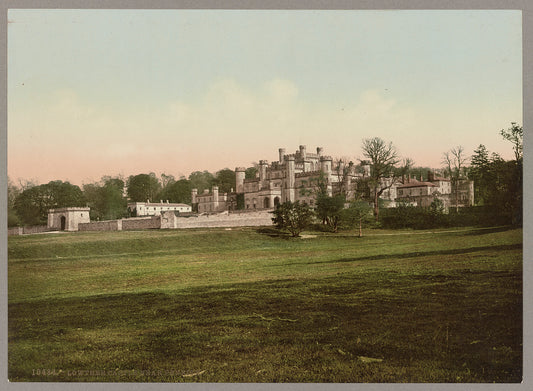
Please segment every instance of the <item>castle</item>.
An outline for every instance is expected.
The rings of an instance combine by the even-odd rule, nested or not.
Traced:
[[[308,152],[305,145],[301,145],[295,153],[287,154],[285,148],[279,148],[279,160],[269,163],[265,160],[259,160],[257,177],[245,179],[245,168],[239,166],[235,170],[236,177],[235,190],[229,193],[219,193],[218,187],[214,186],[210,192],[206,189],[203,194],[198,194],[197,189],[192,189],[192,205],[200,213],[213,213],[240,209],[251,210],[275,208],[279,203],[300,201],[314,207],[316,200],[317,189],[319,182],[323,185],[328,195],[344,194],[348,202],[356,198],[369,199],[370,190],[364,179],[370,178],[370,164],[366,162],[356,165],[351,162],[340,169],[335,165],[331,156],[324,155],[321,147],[316,148],[316,153]],[[452,187],[450,179],[435,176],[431,171],[426,182],[407,177],[397,180],[386,178],[382,179],[382,187],[388,187],[381,196],[387,207],[394,207],[399,202],[425,207],[429,206],[435,197],[444,202],[445,209],[454,204],[456,198],[460,206],[473,205],[473,183],[469,181],[460,181],[457,186],[457,195]]]
[[[315,204],[315,189],[319,180],[323,180],[326,185],[328,194],[332,196],[335,187],[339,185],[339,177],[333,173],[333,159],[329,156],[323,154],[323,149],[319,146],[314,154],[307,152],[306,147],[302,145],[294,154],[287,154],[285,149],[279,148],[279,160],[269,164],[266,160],[259,160],[257,178],[245,179],[245,168],[239,167],[235,168],[236,180],[235,193],[219,194],[218,187],[213,187],[211,192],[205,189],[203,194],[198,194],[197,189],[192,189],[192,203],[197,205],[198,213],[217,212],[235,209],[238,203],[237,197],[243,197],[243,203],[242,208],[248,210],[275,208],[278,204],[288,201],[293,202],[297,201],[304,202],[311,206]],[[348,174],[348,186],[356,179],[365,175],[369,175],[369,165],[363,174],[356,174],[354,169]]]

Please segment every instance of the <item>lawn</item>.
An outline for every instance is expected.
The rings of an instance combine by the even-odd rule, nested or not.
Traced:
[[[368,231],[365,237],[316,233],[296,239],[272,235],[266,230],[248,228],[235,229],[173,230],[44,234],[8,238],[8,374],[10,381],[193,382],[521,382],[522,378],[522,230],[505,228],[432,232],[398,231]]]

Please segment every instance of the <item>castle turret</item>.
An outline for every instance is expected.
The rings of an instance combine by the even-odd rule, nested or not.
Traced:
[[[290,154],[287,158],[288,161],[287,164],[286,193],[284,197],[283,196],[284,201],[288,201],[295,202],[295,156]]]
[[[285,154],[286,154],[286,152],[285,148],[279,148],[279,163],[283,163]]]
[[[259,163],[259,178],[262,185],[263,185],[263,183],[267,178],[266,179],[266,174],[268,163],[268,162],[264,160],[260,160]]]
[[[305,161],[306,157],[307,157],[306,154],[306,146],[304,145],[300,145],[299,148],[301,159]]]
[[[245,168],[243,167],[238,167],[235,169],[236,179],[236,193],[240,194],[244,193],[244,186],[245,172]]]
[[[195,187],[193,190],[192,188],[191,195],[191,202],[192,204],[196,204],[197,202],[197,197],[198,191]]]
[[[332,177],[331,179],[332,173],[332,158],[329,156],[322,156],[320,159],[321,170],[325,177],[327,182],[327,192],[330,197],[332,194]]]
[[[317,150],[317,154],[319,158],[321,157],[323,152],[323,148],[321,147],[317,147],[316,150]]]
[[[362,161],[361,164],[361,166],[363,170],[363,177],[369,177],[371,172],[371,170],[370,163],[367,161]]]
[[[214,211],[218,211],[219,205],[219,191],[218,186],[214,186],[212,187],[213,203],[213,209]]]
[[[345,193],[347,196],[350,195],[352,182],[351,184],[351,182],[353,173],[354,173],[354,165],[352,161],[351,160],[348,164],[348,170],[345,180],[344,184],[345,186]]]

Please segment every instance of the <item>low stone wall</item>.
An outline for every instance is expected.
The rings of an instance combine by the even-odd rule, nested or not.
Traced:
[[[140,218],[130,218],[122,220],[122,229],[125,230],[154,229],[158,229],[161,228],[161,216],[150,216],[152,217]]]
[[[39,226],[31,226],[19,227],[9,228],[8,231],[8,235],[10,236],[15,235],[32,234],[46,232],[50,231],[50,229],[45,225],[41,225]]]
[[[208,215],[202,215],[187,217],[176,217],[173,226],[166,226],[162,225],[161,228],[192,228],[225,227],[258,226],[267,226],[272,225],[272,219],[273,215],[268,211],[257,211],[259,212],[237,213],[227,213]]]
[[[23,228],[21,227],[15,227],[13,228],[8,228],[8,236],[21,235],[23,234]]]
[[[96,221],[88,223],[82,223],[78,224],[78,231],[116,231],[122,229],[122,220],[111,220],[109,221]]]

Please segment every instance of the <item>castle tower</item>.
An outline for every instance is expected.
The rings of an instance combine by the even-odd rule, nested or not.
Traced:
[[[305,161],[307,156],[306,155],[306,146],[304,145],[300,145],[299,147],[300,155],[302,160]]]
[[[352,161],[350,161],[348,165],[348,173],[347,173],[344,185],[345,185],[345,193],[348,199],[351,193],[351,182],[354,169],[354,165]]]
[[[330,197],[332,194],[332,162],[332,158],[329,156],[322,156],[320,159],[321,170],[325,177],[327,182],[327,192]]]
[[[285,190],[286,194],[282,194],[282,198],[284,201],[288,201],[295,202],[295,159],[294,155],[289,155],[287,158],[287,169],[286,186]]]
[[[362,161],[361,164],[363,171],[363,177],[369,177],[371,172],[371,170],[370,163],[367,161]]]
[[[212,187],[213,201],[213,211],[218,211],[219,205],[219,197],[218,186],[214,186]]]
[[[279,163],[283,163],[285,154],[286,152],[285,148],[279,148]]]
[[[245,172],[245,168],[243,167],[236,167],[235,171],[236,175],[236,193],[240,194],[244,193],[244,186]]]
[[[321,157],[323,152],[323,148],[321,147],[317,147],[316,150],[317,150],[317,154],[319,158]]]
[[[259,163],[259,177],[261,185],[262,187],[264,183],[265,182],[267,178],[266,179],[266,174],[268,163],[268,162],[264,160],[260,160]]]
[[[197,202],[197,197],[198,191],[195,187],[193,190],[192,188],[191,195],[191,202],[192,204],[196,204]]]

